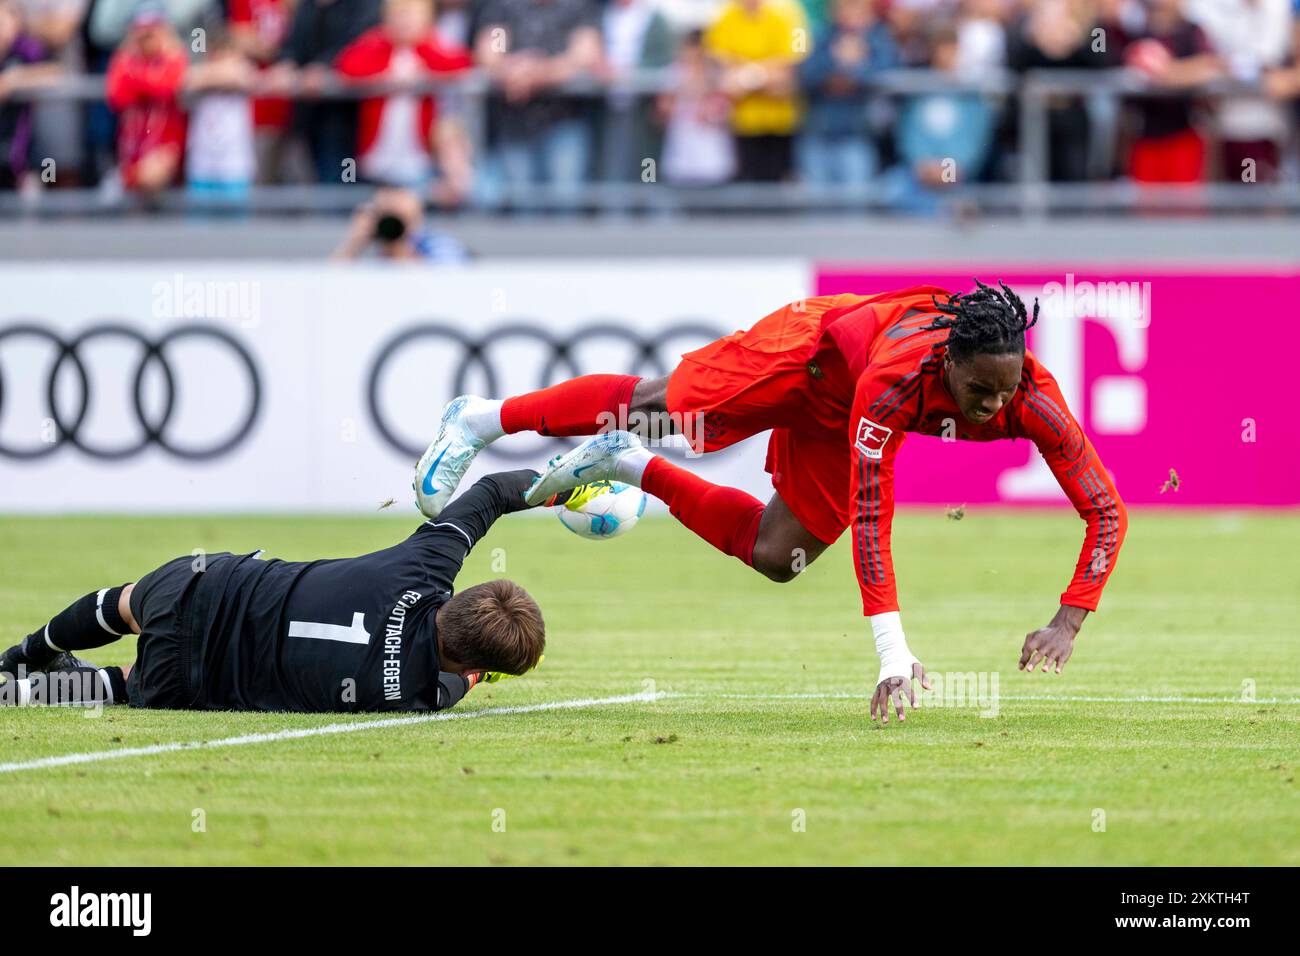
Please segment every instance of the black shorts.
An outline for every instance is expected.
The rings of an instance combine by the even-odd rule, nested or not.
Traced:
[[[770,135],[736,136],[738,167],[737,179],[743,182],[779,182],[788,179],[793,169],[793,135]]]
[[[172,560],[144,576],[135,583],[130,599],[130,610],[141,630],[137,644],[136,661],[126,682],[130,706],[184,709],[193,706],[201,683],[201,636],[195,633],[186,614],[188,599],[201,572],[195,566],[200,559],[188,554]],[[215,556],[205,556],[209,563]]]

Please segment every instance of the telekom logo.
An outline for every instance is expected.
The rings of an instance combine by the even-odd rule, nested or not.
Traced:
[[[1029,304],[1036,296],[1041,304],[1040,320],[1030,333],[1030,348],[1054,375],[1071,410],[1089,435],[1140,435],[1147,423],[1147,387],[1141,373],[1147,362],[1151,304],[1150,283],[1134,281],[1079,282],[1071,272],[1063,282],[1048,282],[1037,288],[1019,284],[1015,290]],[[1040,454],[1031,452],[1027,464],[1001,472],[997,486],[1001,497],[1014,500],[1065,496]],[[1083,332],[1088,321],[1108,330],[1115,342],[1119,362],[1125,374],[1086,376]]]

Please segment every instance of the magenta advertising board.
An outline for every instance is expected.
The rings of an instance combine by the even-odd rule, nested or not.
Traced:
[[[929,271],[876,269],[826,264],[816,270],[815,294],[867,293],[928,283],[959,292],[972,287],[972,275],[986,282],[1003,279],[1028,302],[1040,298],[1040,322],[1029,334],[1029,346],[1057,378],[1068,401],[1129,504],[1286,506],[1300,504],[1300,375],[1291,371],[1296,310],[1300,302],[1300,274],[1233,271],[1192,273],[1131,269],[1055,272],[985,266],[956,272],[949,266]],[[916,503],[1042,503],[1065,500],[1037,451],[1027,442],[945,443],[936,438],[911,434],[900,452],[896,478],[897,500]],[[1180,478],[1178,491],[1160,492],[1172,468]]]

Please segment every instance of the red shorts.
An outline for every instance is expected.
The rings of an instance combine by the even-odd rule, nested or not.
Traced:
[[[1204,179],[1205,156],[1205,143],[1194,130],[1189,130],[1157,138],[1140,139],[1133,143],[1130,156],[1130,173],[1135,181],[1151,183],[1194,183]]]
[[[733,334],[687,354],[668,379],[667,410],[678,415],[689,430],[694,413],[703,432],[703,451],[716,451],[771,428],[766,465],[777,493],[808,532],[828,544],[834,542],[849,524],[850,462],[849,421],[853,393],[830,383],[823,370],[827,363],[843,361],[832,348],[819,348],[821,310],[808,308],[812,300],[797,309],[791,305],[761,320],[754,328]]]

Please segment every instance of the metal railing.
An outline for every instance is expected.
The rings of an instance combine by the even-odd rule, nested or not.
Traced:
[[[1300,214],[1300,182],[1258,183],[1205,182],[1191,185],[1137,184],[1127,180],[1050,182],[1050,113],[1060,97],[1101,98],[1117,103],[1130,98],[1177,98],[1210,101],[1219,96],[1262,96],[1258,87],[1227,79],[1192,89],[1173,90],[1153,86],[1130,70],[1033,70],[1018,74],[1005,71],[974,77],[910,69],[881,72],[873,79],[863,99],[941,93],[975,93],[1017,113],[1016,176],[1010,181],[964,183],[937,201],[942,211],[959,216],[990,213],[1035,216],[1066,214],[1266,212]],[[506,187],[494,203],[471,199],[466,206],[476,211],[508,210],[607,213],[680,214],[745,212],[818,213],[888,213],[894,209],[878,182],[827,188],[805,183],[756,184],[734,183],[709,187],[681,187],[662,182],[619,182],[592,180],[575,196],[571,188]],[[481,70],[448,79],[401,85],[347,82],[335,77],[316,88],[276,85],[252,89],[250,95],[306,100],[352,100],[395,93],[455,97],[477,161],[487,150],[486,117],[491,86]],[[349,211],[369,193],[366,184],[315,184],[254,187],[239,214],[299,214]],[[106,200],[98,189],[45,189],[32,194],[0,193],[0,215],[73,216],[116,214],[138,205],[131,195]],[[672,91],[670,70],[645,70],[604,84],[584,77],[564,85],[558,93],[586,100],[648,96]],[[99,76],[68,76],[50,86],[13,92],[11,100],[103,102],[105,81]],[[194,211],[184,189],[174,189],[154,198],[149,208],[166,214]],[[221,214],[205,205],[198,210],[206,215]]]

